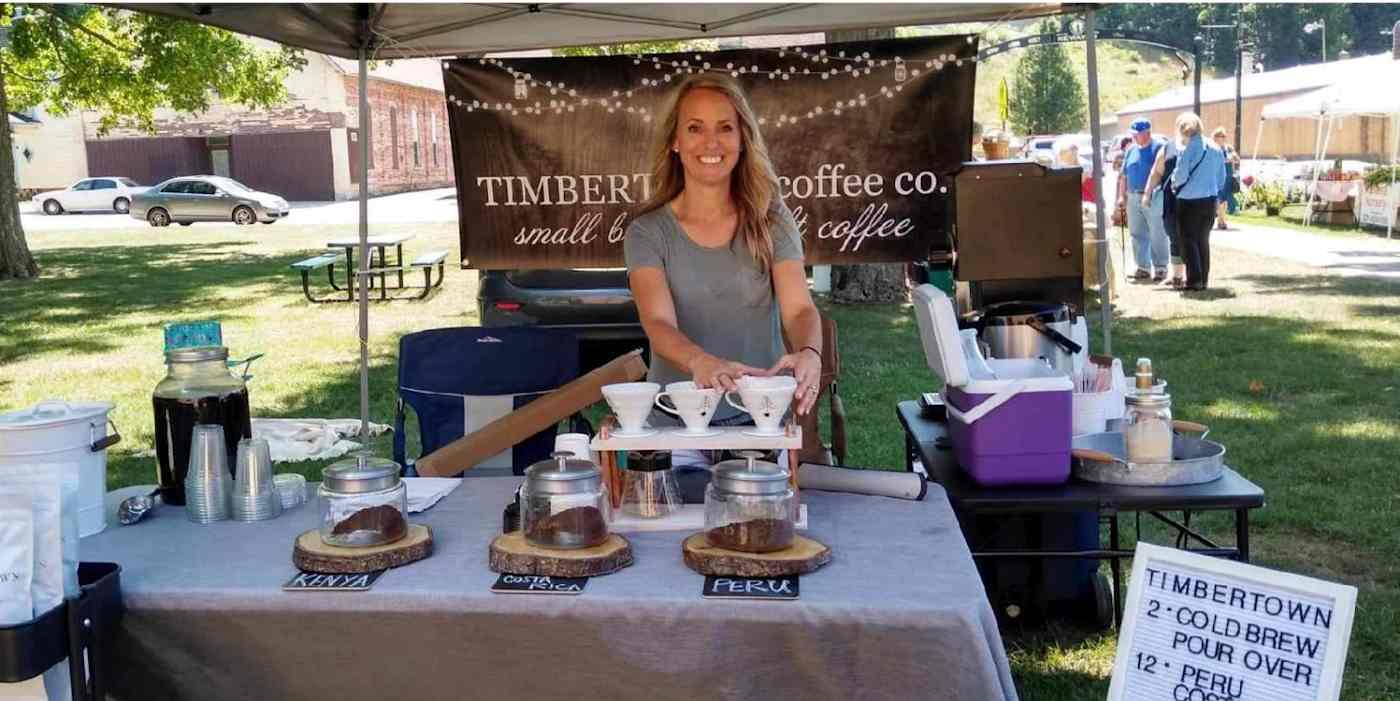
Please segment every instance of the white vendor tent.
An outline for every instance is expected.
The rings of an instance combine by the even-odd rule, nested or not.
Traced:
[[[1000,23],[1059,13],[1084,13],[1091,141],[1100,144],[1094,4],[1070,5],[1057,2],[1005,3],[698,3],[638,3],[577,2],[558,3],[110,3],[129,10],[177,17],[359,62],[359,118],[361,133],[368,133],[369,112],[365,79],[367,61],[378,59],[460,56],[572,46],[772,34],[787,34],[984,21]],[[359,285],[360,390],[362,435],[368,435],[368,286]],[[362,250],[368,249],[367,195],[368,139],[361,139],[359,236]],[[1111,352],[1111,306],[1107,301],[1107,253],[1099,255],[1104,353]],[[1104,241],[1105,213],[1100,192],[1096,209],[1096,240]],[[1093,149],[1094,178],[1103,177],[1101,150]],[[360,277],[368,276],[368,256],[360,255]]]
[[[1335,84],[1266,106],[1261,113],[1261,120],[1301,118],[1318,120],[1318,133],[1314,160],[1325,160],[1332,126],[1337,119],[1363,116],[1390,118],[1392,143],[1390,150],[1392,167],[1400,161],[1400,88],[1400,61],[1383,54],[1362,65]],[[1387,238],[1391,236],[1395,227],[1393,212],[1396,206],[1395,182],[1393,173],[1388,204],[1390,215]],[[1314,168],[1313,183],[1309,190],[1310,196],[1315,191],[1321,168]],[[1258,142],[1256,138],[1255,154],[1257,158]]]

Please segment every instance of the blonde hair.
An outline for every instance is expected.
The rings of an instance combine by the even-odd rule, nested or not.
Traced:
[[[649,154],[652,194],[639,208],[638,214],[644,214],[667,205],[685,189],[685,176],[680,158],[672,149],[678,127],[680,103],[687,94],[696,89],[716,90],[726,96],[738,115],[741,146],[737,162],[731,176],[731,197],[738,212],[737,236],[745,242],[758,268],[765,273],[769,272],[774,254],[771,232],[777,211],[775,201],[779,199],[779,184],[764,141],[758,129],[758,121],[738,82],[721,73],[703,72],[689,77],[680,83],[666,102]]]
[[[1192,112],[1183,112],[1176,119],[1175,124],[1178,134],[1181,136],[1189,139],[1198,135],[1203,131],[1203,125],[1199,116]]]
[[[1228,136],[1228,133],[1224,127],[1217,127],[1212,133],[1212,139],[1226,137]]]

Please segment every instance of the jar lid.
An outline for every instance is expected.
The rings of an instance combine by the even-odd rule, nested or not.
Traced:
[[[526,469],[525,492],[535,494],[578,494],[600,491],[602,484],[600,470],[590,461],[574,458],[573,453],[561,451],[551,454],[551,459],[538,462]]]
[[[185,363],[215,360],[226,360],[228,356],[228,348],[221,346],[209,346],[207,347],[192,347],[173,349],[165,353],[166,363]]]
[[[400,466],[392,460],[373,456],[367,453],[360,453],[349,458],[337,462],[322,470],[322,486],[329,491],[346,494],[355,494],[379,491],[393,487],[400,483]]]
[[[717,490],[734,494],[753,495],[780,495],[788,490],[789,474],[788,470],[775,463],[759,460],[763,453],[755,451],[745,451],[740,453],[743,459],[722,461],[713,467],[711,482]]]
[[[1171,398],[1169,394],[1153,392],[1149,393],[1143,392],[1141,393],[1130,393],[1125,396],[1125,401],[1128,405],[1146,409],[1152,409],[1170,407],[1171,403]]]

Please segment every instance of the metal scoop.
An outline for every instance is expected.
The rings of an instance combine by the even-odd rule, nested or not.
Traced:
[[[117,512],[117,517],[120,524],[125,525],[132,525],[141,520],[155,505],[155,497],[159,492],[158,488],[146,495],[136,495],[123,500],[119,505]]]

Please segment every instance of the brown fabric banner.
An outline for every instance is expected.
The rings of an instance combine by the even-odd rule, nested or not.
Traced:
[[[737,77],[749,95],[781,181],[784,199],[798,219],[808,263],[923,261],[931,252],[948,250],[952,174],[970,155],[976,51],[976,38],[960,35],[795,47],[638,56],[460,59],[443,62],[456,174],[462,259],[470,267],[481,269],[620,267],[623,263],[622,239],[630,216],[649,193],[647,154],[668,91],[691,72],[726,71]]]

